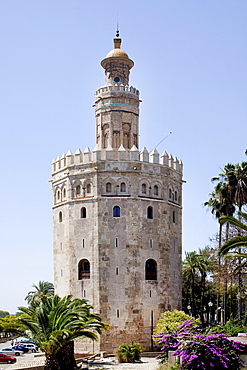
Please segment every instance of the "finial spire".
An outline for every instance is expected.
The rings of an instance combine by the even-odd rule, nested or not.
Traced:
[[[118,19],[118,11],[117,14],[117,24],[116,37],[119,37],[119,32]]]
[[[121,47],[121,38],[119,38],[119,34],[118,21],[117,23],[116,38],[114,38],[114,48],[116,49],[120,49]]]
[[[116,37],[119,37],[119,33],[118,26],[117,24]]]

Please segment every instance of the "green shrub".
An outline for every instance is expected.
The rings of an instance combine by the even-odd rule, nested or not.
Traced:
[[[122,363],[133,363],[139,361],[140,361],[140,353],[142,350],[140,345],[136,343],[132,342],[130,345],[126,344],[124,344],[120,345],[117,351],[117,357],[119,362]]]
[[[241,333],[246,332],[246,326],[242,325],[239,325],[238,320],[239,319],[229,319],[231,320],[227,321],[225,325],[218,325],[214,327],[210,330],[212,333],[219,334],[224,334],[232,336],[238,336],[238,333],[243,332]]]

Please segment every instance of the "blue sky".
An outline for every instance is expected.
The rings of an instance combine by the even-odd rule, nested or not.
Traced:
[[[1,144],[0,221],[1,229],[0,258],[1,300],[0,309],[15,313],[18,305],[24,305],[24,299],[32,284],[42,280],[53,281],[52,230],[52,195],[50,183],[52,159],[69,150],[75,152],[79,147],[83,151],[87,145],[92,149],[95,145],[94,91],[104,84],[104,72],[99,63],[113,47],[112,40],[115,34],[117,13],[123,48],[135,63],[131,73],[130,84],[140,90],[141,99],[140,132],[140,147],[146,146],[150,151],[172,130],[172,134],[157,148],[160,153],[165,150],[183,160],[184,166],[184,195],[183,246],[186,251],[196,250],[207,245],[210,239],[217,231],[217,223],[202,205],[213,188],[210,178],[219,173],[227,162],[235,163],[247,160],[244,153],[247,148],[247,0],[155,0],[151,2],[143,0],[127,0],[121,3],[113,1],[53,0],[0,0],[0,126]]]

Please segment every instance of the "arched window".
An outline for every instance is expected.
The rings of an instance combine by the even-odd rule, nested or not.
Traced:
[[[145,264],[145,279],[148,280],[157,280],[157,263],[156,261],[152,259],[148,259]]]
[[[87,208],[83,207],[81,209],[81,218],[86,218],[86,209]]]
[[[120,185],[120,192],[126,192],[126,185],[123,181]]]
[[[58,189],[57,195],[57,199],[60,200],[60,191]]]
[[[169,188],[169,197],[171,200],[172,196],[172,190],[173,189]]]
[[[66,198],[66,189],[64,187],[63,192],[63,197]]]
[[[156,185],[154,185],[154,195],[158,195],[158,186]]]
[[[76,196],[80,195],[80,189],[81,191],[80,187],[81,189],[80,185],[77,185],[76,188]]]
[[[152,219],[153,219],[153,207],[149,206],[147,208],[147,218]]]
[[[109,193],[111,192],[111,183],[109,182],[107,183],[106,184],[106,192]]]
[[[86,192],[90,194],[91,192],[91,184],[87,184],[86,191]]]
[[[113,209],[113,217],[120,217],[120,207],[118,206],[114,206]]]
[[[59,215],[59,222],[62,222],[63,217],[62,216],[62,212],[60,210]]]
[[[83,259],[79,261],[78,268],[78,280],[86,279],[90,279],[90,263],[87,259]]]
[[[142,185],[142,194],[146,194],[146,185],[144,182]]]
[[[176,189],[175,191],[175,201],[179,200],[178,199],[178,194]]]

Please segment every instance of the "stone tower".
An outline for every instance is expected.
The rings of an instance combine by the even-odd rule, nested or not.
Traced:
[[[121,48],[121,39],[117,36],[114,40],[114,49],[100,62],[105,71],[106,85],[97,90],[95,96],[96,136],[96,146],[92,151],[87,147],[83,153],[78,149],[74,154],[70,151],[52,162],[53,195],[54,259],[54,281],[56,293],[61,296],[71,294],[75,297],[84,298],[94,307],[94,311],[100,313],[102,320],[110,325],[110,329],[104,333],[96,344],[81,342],[81,349],[92,351],[100,350],[112,353],[121,343],[139,342],[145,351],[153,348],[152,333],[158,318],[165,310],[181,309],[181,270],[182,170],[182,162],[165,152],[160,155],[155,148],[150,154],[145,147],[139,152],[138,134],[139,128],[139,91],[129,85],[129,75],[134,63]]]

